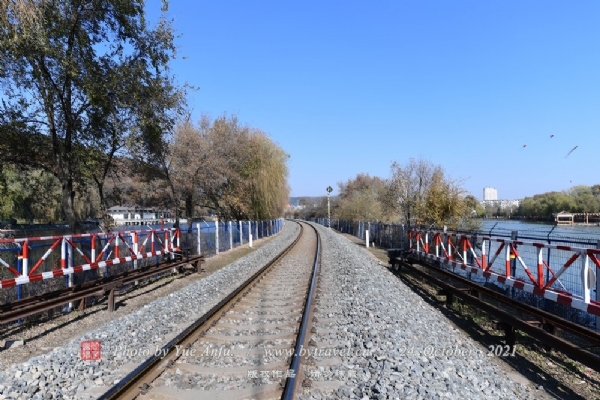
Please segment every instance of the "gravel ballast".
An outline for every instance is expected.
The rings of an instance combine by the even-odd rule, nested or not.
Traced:
[[[98,397],[121,379],[226,296],[236,287],[276,256],[284,247],[289,245],[299,234],[299,226],[295,223],[287,222],[279,234],[262,247],[205,278],[181,290],[156,300],[133,313],[114,320],[100,328],[88,333],[64,346],[56,348],[50,353],[39,356],[0,372],[0,399],[51,399],[55,398],[78,399]],[[80,358],[80,343],[87,340],[99,340],[102,344],[102,359],[98,361],[85,361]]]
[[[304,370],[312,385],[304,389],[303,400],[331,398],[384,399],[436,399],[441,398],[496,399],[532,399],[547,398],[546,393],[531,386],[515,382],[497,365],[496,358],[455,327],[440,313],[413,292],[381,263],[365,250],[338,234],[322,226],[318,226],[322,239],[322,266],[318,289],[319,297],[310,350],[313,356]]]

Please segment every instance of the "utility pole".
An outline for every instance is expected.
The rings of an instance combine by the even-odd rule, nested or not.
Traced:
[[[328,204],[328,228],[330,228],[330,193],[331,193],[333,189],[332,190],[331,186],[328,186],[326,189],[326,190],[328,194],[327,200]]]

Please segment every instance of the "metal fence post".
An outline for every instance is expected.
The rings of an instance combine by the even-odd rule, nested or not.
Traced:
[[[511,257],[510,264],[511,273],[511,277],[516,280],[516,259],[515,257]],[[516,231],[511,231],[511,240],[517,240],[518,238],[518,231],[514,230]],[[511,286],[511,298],[514,297],[514,286]]]
[[[405,245],[405,225],[403,224],[402,223],[401,228],[400,237],[401,235],[400,242],[401,240],[401,245],[400,247],[404,250],[406,250]]]
[[[155,237],[156,233],[153,231],[150,232],[151,238],[151,250],[154,254],[155,250]],[[159,263],[159,258],[157,254],[155,257],[156,265],[160,264]],[[108,269],[106,266],[106,273],[108,273]]]
[[[19,251],[18,249],[15,256],[16,258],[17,268],[17,272],[22,276],[24,276],[23,271],[21,267],[21,260],[19,256]],[[20,300],[21,298],[21,286],[23,285],[18,285],[17,288],[17,300]],[[19,325],[21,323],[21,319],[19,319],[18,322]]]
[[[197,223],[197,231],[198,229],[197,238],[197,254],[200,255],[201,255],[201,228],[200,223]]]
[[[546,268],[545,279],[544,284],[545,286],[548,282],[550,278],[550,267],[552,263],[551,262],[551,250],[549,247],[547,250],[547,260],[548,260]],[[548,311],[549,307],[549,300],[546,298],[544,298],[544,310]],[[551,240],[549,236],[549,234],[547,240],[549,245],[550,243],[551,245]]]
[[[137,232],[132,232],[133,251],[134,251],[136,258],[133,262],[133,269],[137,269],[138,267],[138,261],[137,259],[138,255],[139,251],[139,237]],[[137,286],[140,282],[136,280],[133,284]],[[85,301],[85,300],[86,299],[82,300]]]
[[[139,252],[139,245],[138,241],[139,241],[137,232],[132,232],[131,235],[132,235],[133,249],[134,252],[136,256],[137,257],[137,256]],[[138,263],[137,258],[133,262],[133,269],[137,269],[138,267]]]
[[[516,278],[516,258],[512,257],[510,263],[511,271],[511,275],[515,280]],[[512,231],[511,234],[511,240],[517,240],[518,238],[518,231]]]
[[[218,224],[218,220],[219,219],[215,220],[215,254],[218,255],[219,253],[219,231]]]
[[[599,297],[600,291],[600,272],[597,268],[596,273],[596,287],[595,300],[598,301],[600,300],[600,295]],[[596,330],[600,332],[600,317],[596,315],[595,320],[596,318]],[[597,248],[600,249],[600,240],[598,240],[597,243]]]
[[[68,261],[68,268],[73,268],[74,264],[74,250],[72,247],[68,246],[68,243],[65,243],[65,246],[67,246]],[[74,278],[73,273],[69,273],[68,284],[69,282],[68,287],[73,287],[74,285],[74,281],[73,283]],[[74,309],[73,308],[73,304],[71,301],[68,305],[68,310],[69,312]],[[86,299],[82,299],[83,302]]]
[[[248,221],[248,234],[249,248],[252,248],[252,221]]]
[[[230,250],[233,249],[233,236],[232,227],[232,223],[233,222],[229,221],[229,238]]]

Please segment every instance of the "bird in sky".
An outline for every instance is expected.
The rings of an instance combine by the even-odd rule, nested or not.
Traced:
[[[565,158],[567,158],[574,150],[578,148],[577,144],[576,146],[571,149],[566,155]]]
[[[527,144],[525,144],[524,143],[523,148],[527,147]]]

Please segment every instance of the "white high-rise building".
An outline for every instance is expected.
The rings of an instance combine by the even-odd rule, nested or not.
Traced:
[[[497,189],[490,187],[485,187],[483,190],[483,199],[484,201],[491,200],[498,200],[498,196]]]

